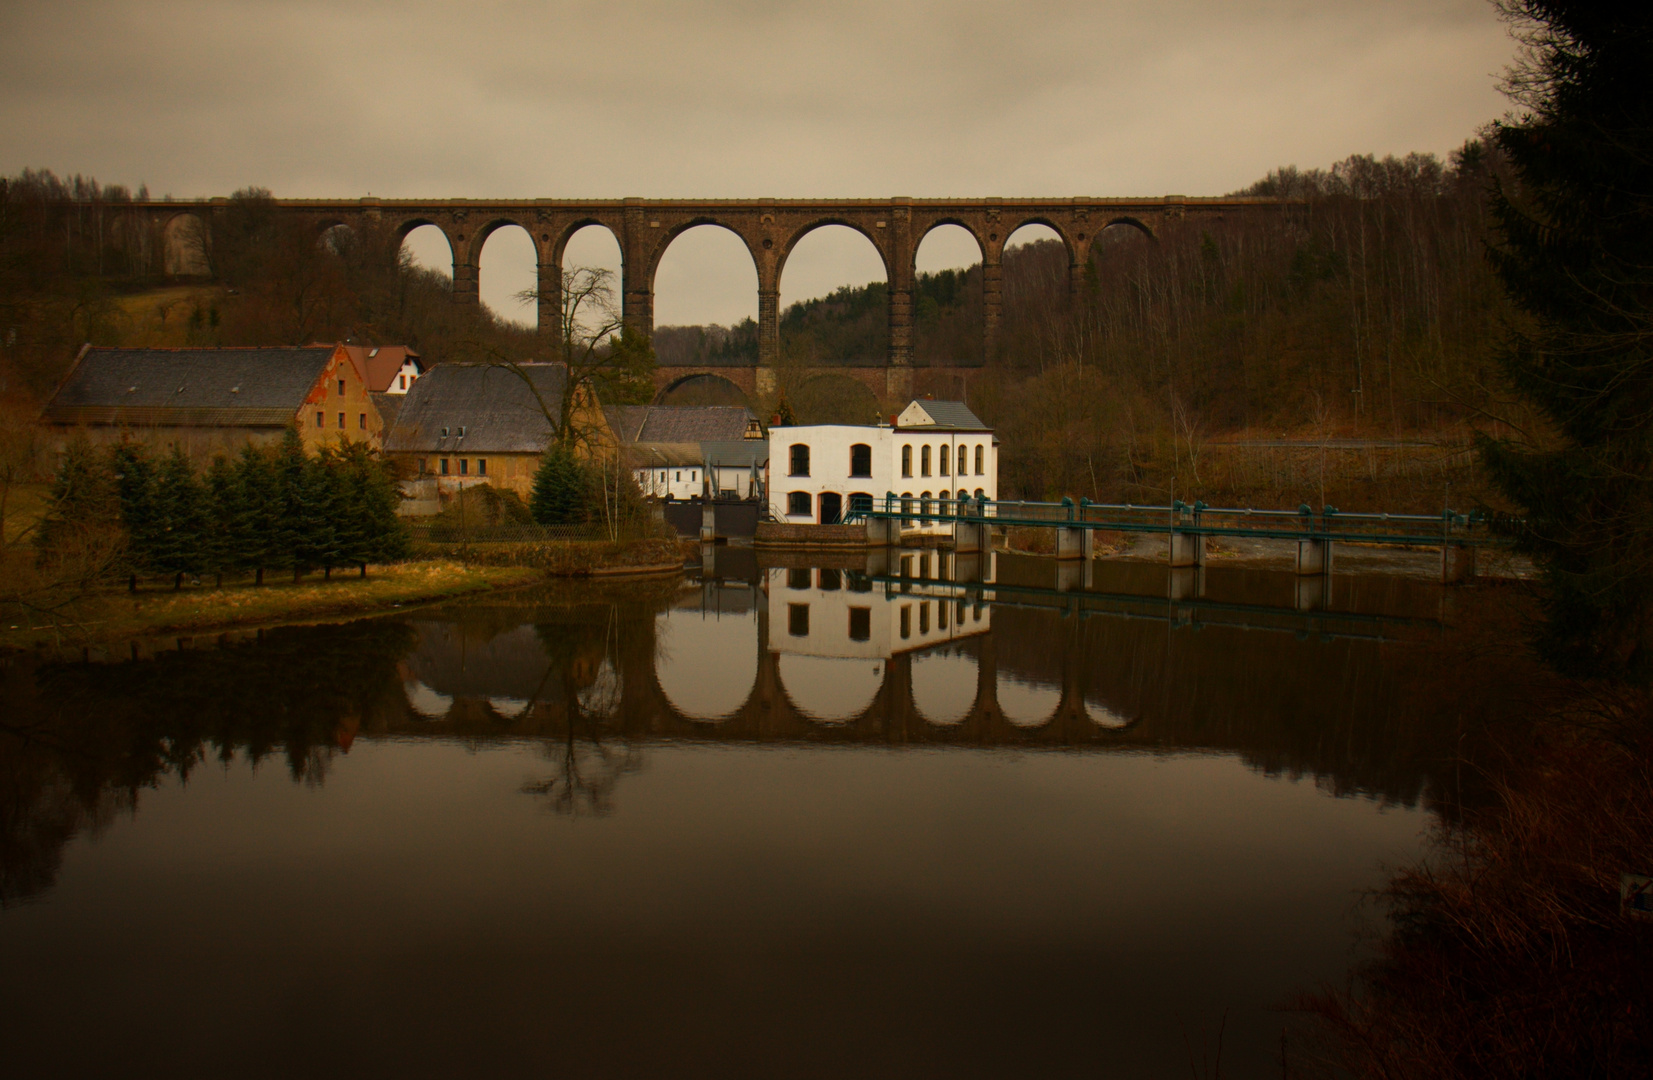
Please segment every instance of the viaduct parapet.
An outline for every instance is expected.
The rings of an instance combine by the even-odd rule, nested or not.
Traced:
[[[1021,226],[1040,223],[1055,232],[1068,252],[1070,293],[1082,287],[1083,269],[1100,234],[1109,227],[1132,227],[1152,238],[1182,219],[1217,221],[1236,214],[1278,213],[1295,202],[1268,198],[1167,196],[1158,198],[966,199],[814,199],[698,200],[630,198],[603,200],[364,199],[277,199],[281,212],[305,216],[320,232],[338,225],[377,230],[398,242],[416,228],[430,224],[445,233],[453,258],[453,299],[460,304],[479,302],[479,264],[484,243],[497,230],[515,225],[530,235],[537,254],[540,326],[555,326],[564,250],[573,233],[589,225],[604,226],[614,235],[622,255],[622,313],[627,324],[652,332],[655,273],[668,246],[682,232],[701,225],[722,226],[741,238],[752,258],[758,282],[758,362],[750,389],[766,394],[775,387],[774,365],[779,356],[779,286],[787,258],[806,234],[825,225],[844,225],[865,235],[882,258],[887,281],[889,354],[883,370],[886,396],[896,397],[910,390],[913,351],[915,260],[920,243],[933,228],[957,224],[972,234],[982,253],[983,357],[992,355],[1002,312],[1002,264],[1005,242]],[[183,221],[210,219],[228,207],[226,198],[201,201],[154,201],[135,205],[167,240],[169,253]],[[674,370],[665,377],[680,382],[685,373]]]

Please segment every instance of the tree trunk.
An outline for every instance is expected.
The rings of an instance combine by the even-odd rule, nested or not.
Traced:
[[[367,563],[363,561],[360,565],[360,577],[364,579],[367,577]]]
[[[180,591],[181,589],[182,571],[175,573],[174,591]]]
[[[326,566],[324,569],[324,580],[330,581],[331,575],[331,566]]]

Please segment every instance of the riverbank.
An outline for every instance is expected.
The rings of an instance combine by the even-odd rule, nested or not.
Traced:
[[[421,557],[452,560],[476,566],[530,568],[552,577],[621,576],[679,572],[685,561],[699,546],[673,538],[651,538],[628,540],[586,540],[539,542],[498,542],[455,544],[419,544],[416,550]]]
[[[220,588],[208,583],[196,586],[143,588],[135,593],[110,589],[83,596],[53,620],[40,616],[0,623],[0,652],[76,643],[90,643],[171,633],[186,634],[234,627],[352,615],[528,585],[543,578],[543,572],[532,567],[465,564],[456,560],[436,559],[373,567],[365,579],[343,570],[328,580],[315,573],[296,583],[274,579],[261,586],[239,581]]]

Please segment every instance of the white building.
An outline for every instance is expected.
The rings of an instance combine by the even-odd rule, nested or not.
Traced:
[[[961,402],[914,400],[897,416],[895,426],[821,425],[770,428],[767,492],[775,519],[791,523],[834,524],[856,505],[881,508],[886,494],[894,493],[917,513],[940,513],[942,501],[953,502],[961,496],[997,500],[997,442],[991,430]],[[944,531],[948,525],[914,522],[906,531]]]
[[[990,605],[969,597],[962,588],[937,577],[944,554],[932,550],[908,556],[902,570],[911,583],[871,582],[849,572],[832,569],[770,569],[766,571],[771,650],[784,654],[837,659],[879,660],[904,652],[929,648],[986,632],[991,628]]]

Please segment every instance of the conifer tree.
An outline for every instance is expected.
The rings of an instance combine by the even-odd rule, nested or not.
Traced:
[[[576,524],[586,520],[589,485],[584,468],[571,451],[561,445],[553,445],[543,456],[535,477],[530,503],[530,508],[535,521],[540,524]]]
[[[306,462],[303,477],[304,486],[299,546],[296,558],[304,568],[322,567],[326,578],[330,579],[331,569],[343,561],[340,550],[340,519],[344,511],[345,495],[342,484],[342,472],[338,459],[332,451],[325,450]]]
[[[368,564],[374,562],[384,563],[405,557],[408,543],[405,525],[396,512],[400,494],[388,463],[376,457],[366,444],[349,443],[339,451],[338,458],[343,470],[344,508],[341,515],[338,541],[342,563],[358,565],[362,577],[366,577]]]
[[[120,504],[111,470],[111,456],[95,448],[83,435],[78,435],[65,447],[65,456],[51,484],[49,508],[35,538],[37,548],[43,556],[56,552],[69,543],[72,534],[86,530],[120,526]]]
[[[217,587],[222,587],[224,573],[238,567],[242,552],[239,528],[243,515],[240,480],[236,466],[223,453],[214,456],[202,481],[204,529],[201,570],[215,574]]]
[[[1653,678],[1653,6],[1564,0],[1507,0],[1502,7],[1529,49],[1506,88],[1525,115],[1495,128],[1494,140],[1509,162],[1514,179],[1494,192],[1492,207],[1497,236],[1491,255],[1495,271],[1522,316],[1511,327],[1500,359],[1514,385],[1545,416],[1553,438],[1482,441],[1483,456],[1496,482],[1524,511],[1523,541],[1542,571],[1547,588],[1547,619],[1540,643],[1551,660],[1571,673]]]
[[[204,532],[203,525],[204,498],[190,459],[175,445],[155,472],[153,484],[153,509],[155,524],[155,545],[149,556],[150,567],[153,571],[173,576],[175,590],[181,587],[183,575],[200,569],[203,559]]]
[[[269,537],[272,565],[291,567],[296,584],[303,569],[302,556],[306,547],[303,532],[307,517],[306,499],[309,491],[307,480],[307,457],[297,427],[289,426],[273,458],[273,477],[276,497],[269,520]]]
[[[154,467],[141,444],[123,441],[112,449],[110,466],[119,505],[120,520],[128,535],[127,557],[129,572],[129,590],[135,592],[139,575],[149,570],[155,553],[159,548],[157,515],[154,503]]]
[[[235,463],[235,497],[233,503],[234,516],[229,522],[233,551],[233,566],[243,570],[253,570],[256,585],[263,585],[265,568],[280,564],[274,531],[284,508],[271,454],[263,449],[248,445],[243,447]]]

